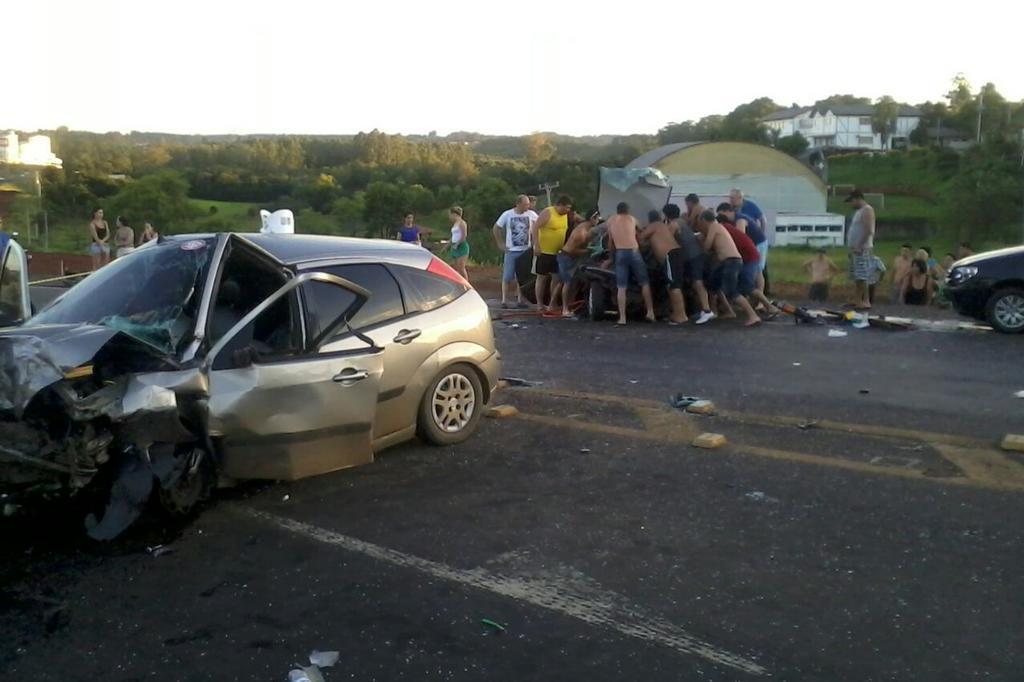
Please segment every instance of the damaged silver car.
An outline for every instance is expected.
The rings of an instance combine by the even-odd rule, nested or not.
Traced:
[[[86,518],[88,533],[96,539],[112,539],[134,521],[152,496],[171,513],[186,514],[216,486],[243,479],[292,480],[371,462],[376,451],[417,436],[436,444],[455,444],[471,436],[498,380],[499,362],[486,303],[454,270],[422,248],[395,242],[300,235],[226,234],[163,238],[95,272],[33,318],[0,332],[0,489],[10,497],[57,491],[74,493],[99,488],[110,496],[102,513]]]

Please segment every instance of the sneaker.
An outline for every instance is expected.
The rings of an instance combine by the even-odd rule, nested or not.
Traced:
[[[698,326],[706,323],[717,318],[714,312],[708,311],[702,311],[701,313],[695,322]]]

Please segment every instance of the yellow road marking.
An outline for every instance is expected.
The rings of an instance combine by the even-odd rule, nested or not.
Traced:
[[[730,443],[728,451],[778,460],[836,468],[861,473],[929,481],[942,484],[1018,492],[1024,491],[1024,467],[980,439],[938,433],[825,420],[817,422],[816,428],[835,432],[926,443],[963,472],[963,476],[936,477],[928,476],[921,470],[767,447]],[[641,429],[521,412],[517,418],[555,428],[567,428],[617,437],[687,446],[699,430],[695,418],[688,418],[656,401],[628,397],[550,389],[525,389],[526,393],[538,393],[552,397],[601,402],[629,407],[641,420],[645,428]],[[800,424],[806,420],[792,418],[728,412],[723,415],[733,421],[771,426]]]
[[[946,445],[935,445],[936,449],[946,459],[961,469],[971,480],[985,483],[987,487],[1008,490],[1024,490],[1024,466],[994,449],[969,449]]]
[[[917,441],[932,444],[942,444],[968,448],[986,449],[992,446],[991,442],[981,439],[951,434],[832,420],[816,420],[814,429],[847,434],[852,433],[890,439]],[[627,406],[637,410],[642,409],[676,413],[661,402],[647,399],[554,389],[534,388],[516,389],[516,390],[559,398],[594,401]],[[717,418],[755,425],[776,426],[795,426],[815,420],[806,417],[802,418],[780,415],[767,415],[725,410],[719,410]]]

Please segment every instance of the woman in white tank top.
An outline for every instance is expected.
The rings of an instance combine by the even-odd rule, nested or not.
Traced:
[[[451,254],[453,261],[453,266],[468,283],[467,263],[470,251],[468,240],[468,225],[463,218],[463,208],[454,205],[449,211],[449,216],[453,223],[451,230]]]

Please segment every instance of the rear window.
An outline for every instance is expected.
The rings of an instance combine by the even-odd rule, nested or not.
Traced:
[[[449,303],[465,293],[465,288],[453,282],[425,271],[402,266],[390,266],[401,284],[405,296],[408,313],[431,311]]]

